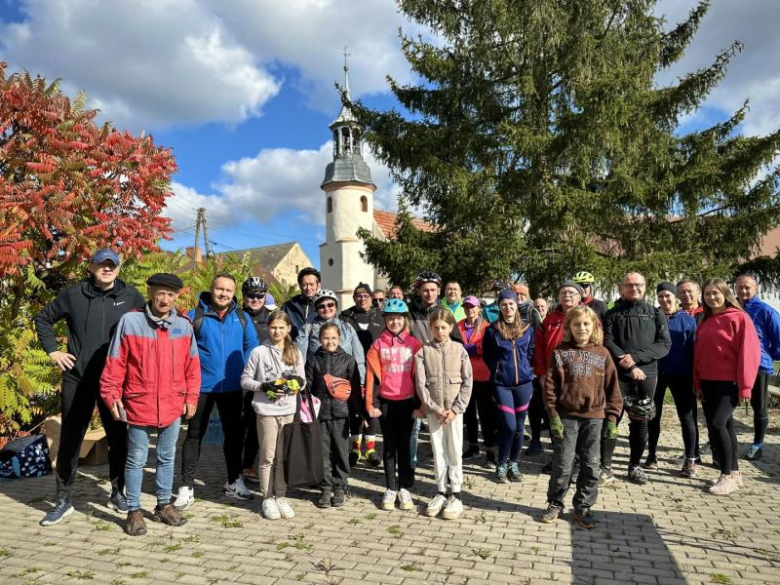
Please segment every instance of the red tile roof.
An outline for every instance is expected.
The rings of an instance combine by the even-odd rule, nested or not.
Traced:
[[[391,212],[379,210],[374,210],[374,219],[383,233],[388,239],[392,239],[395,229],[395,225],[397,214]],[[435,231],[435,228],[430,224],[422,219],[412,218],[412,225],[420,231],[431,232]]]

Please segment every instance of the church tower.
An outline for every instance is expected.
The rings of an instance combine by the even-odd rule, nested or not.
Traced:
[[[354,287],[361,281],[375,287],[375,272],[373,267],[360,257],[365,247],[356,234],[360,227],[373,231],[374,222],[373,195],[377,187],[372,180],[369,167],[362,158],[362,136],[361,129],[349,107],[343,105],[338,117],[329,125],[333,139],[333,161],[327,165],[324,180],[321,186],[326,195],[326,242],[320,245],[320,263],[322,278],[322,287],[333,290],[339,298],[339,310],[351,307]],[[349,75],[347,55],[345,51],[344,86],[347,97],[350,98]]]

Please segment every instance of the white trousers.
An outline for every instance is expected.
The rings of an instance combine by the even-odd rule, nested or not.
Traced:
[[[456,493],[461,491],[463,479],[462,451],[463,447],[463,419],[462,414],[458,414],[453,421],[446,425],[441,424],[435,414],[429,413],[428,420],[434,463],[434,475],[439,493],[447,493],[448,480],[452,492]]]

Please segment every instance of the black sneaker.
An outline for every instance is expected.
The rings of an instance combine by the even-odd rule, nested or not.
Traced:
[[[348,459],[350,467],[355,467],[359,461],[361,457],[361,455],[359,451],[354,451],[354,450],[349,453]]]
[[[574,521],[581,527],[590,530],[595,528],[595,523],[592,512],[589,507],[585,507],[575,510],[574,517]]]
[[[343,506],[345,501],[345,497],[344,490],[338,488],[334,490],[333,495],[331,499],[331,505],[334,507],[339,507]]]
[[[680,476],[683,478],[692,478],[696,476],[696,464],[695,459],[686,459],[680,472]]]
[[[541,441],[537,439],[538,440],[532,440],[529,444],[528,448],[526,450],[526,456],[536,456],[542,454],[544,451]]]
[[[323,490],[319,498],[314,504],[319,508],[327,508],[331,507],[331,501],[333,496],[333,492],[329,490]]]
[[[478,457],[480,453],[480,448],[476,445],[470,445],[467,450],[463,453],[462,458],[464,460],[469,460]]]
[[[549,524],[554,522],[563,515],[563,506],[555,502],[550,502],[545,510],[542,514],[540,518],[541,523]]]
[[[378,454],[375,450],[371,450],[366,454],[366,458],[368,462],[371,466],[376,467],[380,466],[382,461]]]
[[[113,510],[124,513],[128,513],[128,507],[127,500],[124,494],[120,492],[116,492],[111,494],[110,498],[106,506]]]
[[[40,521],[40,525],[45,526],[49,526],[57,524],[75,511],[69,499],[59,499],[54,508],[47,513],[44,518]]]
[[[491,447],[486,447],[486,466],[488,467],[496,465],[497,463],[495,448]]]
[[[640,466],[635,466],[629,470],[628,475],[628,480],[635,484],[642,485],[647,484],[648,480],[647,476],[644,471]]]
[[[549,461],[541,467],[541,473],[548,474],[549,476],[552,472],[553,466],[552,460]]]

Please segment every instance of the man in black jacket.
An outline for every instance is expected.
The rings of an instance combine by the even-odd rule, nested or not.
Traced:
[[[135,288],[118,279],[120,260],[118,255],[110,249],[100,249],[93,255],[89,269],[91,274],[89,278],[64,290],[35,317],[34,322],[41,345],[63,372],[62,393],[62,422],[56,474],[57,490],[57,504],[40,523],[45,526],[56,524],[73,512],[71,493],[76,474],[80,447],[89,425],[96,403],[108,438],[109,450],[109,472],[112,490],[108,506],[122,512],[128,512],[124,491],[124,470],[127,454],[127,434],[126,423],[115,420],[99,396],[99,381],[106,359],[109,345],[118,321],[127,312],[144,306],[146,300]],[[67,351],[60,351],[53,326],[62,319],[66,319],[68,330]]]
[[[672,346],[666,318],[660,310],[644,302],[646,284],[644,276],[632,271],[623,278],[620,288],[621,297],[605,315],[604,324],[604,345],[610,352],[618,371],[619,381],[624,400],[624,410],[630,417],[629,430],[630,457],[628,479],[637,484],[647,484],[647,477],[640,464],[647,443],[648,427],[648,418],[642,415],[644,406],[633,410],[631,403],[652,405],[657,379],[657,361],[667,355]],[[617,438],[617,428],[613,427],[609,434],[602,439],[600,484],[604,485],[614,479],[612,471],[612,458]]]
[[[296,339],[299,331],[304,325],[313,321],[317,314],[313,304],[314,295],[321,289],[321,275],[314,267],[308,267],[303,269],[298,273],[297,280],[301,293],[293,297],[282,306],[282,310],[289,316],[292,325],[291,336],[294,341]]]

